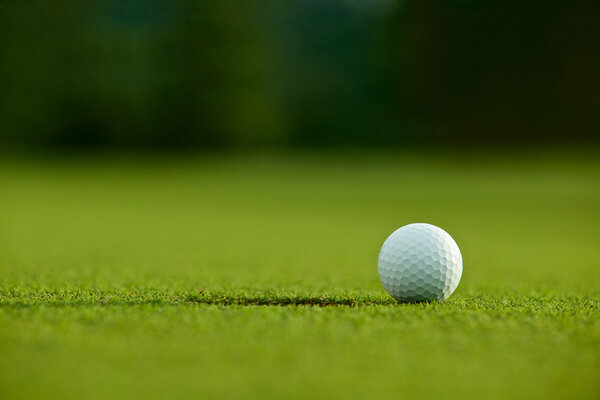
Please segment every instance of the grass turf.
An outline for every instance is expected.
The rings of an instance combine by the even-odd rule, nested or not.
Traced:
[[[407,396],[458,398],[597,398],[600,394],[600,278],[597,225],[600,220],[600,165],[591,150],[510,154],[282,154],[202,156],[183,159],[140,159],[18,161],[10,159],[0,162],[0,370],[0,398],[179,398],[186,397],[273,398]],[[376,260],[381,242],[397,227],[417,220],[437,224],[452,234],[462,249],[466,269],[457,292],[445,303],[398,305],[386,295],[377,279]]]

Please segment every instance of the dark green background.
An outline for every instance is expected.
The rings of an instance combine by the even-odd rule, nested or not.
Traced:
[[[9,148],[198,149],[274,146],[422,146],[511,145],[598,141],[600,99],[600,47],[596,36],[599,2],[435,0],[413,1],[93,1],[73,2],[60,0],[23,2],[9,1],[0,3],[0,144]]]

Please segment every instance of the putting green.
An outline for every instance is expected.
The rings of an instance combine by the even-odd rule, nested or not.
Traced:
[[[0,163],[0,398],[11,399],[240,397],[253,398],[364,398],[373,396],[466,398],[597,399],[600,395],[600,267],[598,252],[600,212],[600,166],[596,149],[507,153],[312,153],[232,154],[159,158],[127,156],[99,157],[93,160],[21,159],[6,157]],[[380,245],[395,228],[413,222],[430,222],[448,231],[462,248],[464,274],[456,293],[445,303],[398,305],[386,294],[378,280],[376,263]]]

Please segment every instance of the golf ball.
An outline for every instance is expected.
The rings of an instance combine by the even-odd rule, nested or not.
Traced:
[[[458,285],[462,274],[462,256],[458,246],[451,236],[441,228],[425,223],[414,223],[402,227],[393,232],[385,241],[379,254],[378,263],[378,271],[381,282],[390,295],[400,302],[444,301],[454,292]]]

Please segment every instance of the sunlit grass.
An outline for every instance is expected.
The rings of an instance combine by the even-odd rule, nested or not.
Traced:
[[[600,220],[600,165],[591,150],[502,154],[285,153],[174,158],[120,157],[83,161],[2,159],[0,167],[0,397],[5,398],[309,398],[357,398],[399,396],[434,398],[598,398],[600,375],[600,271],[597,227]],[[419,221],[432,223],[446,229],[458,242],[465,262],[463,278],[455,294],[444,303],[398,304],[381,288],[375,263],[382,241],[398,226]]]

